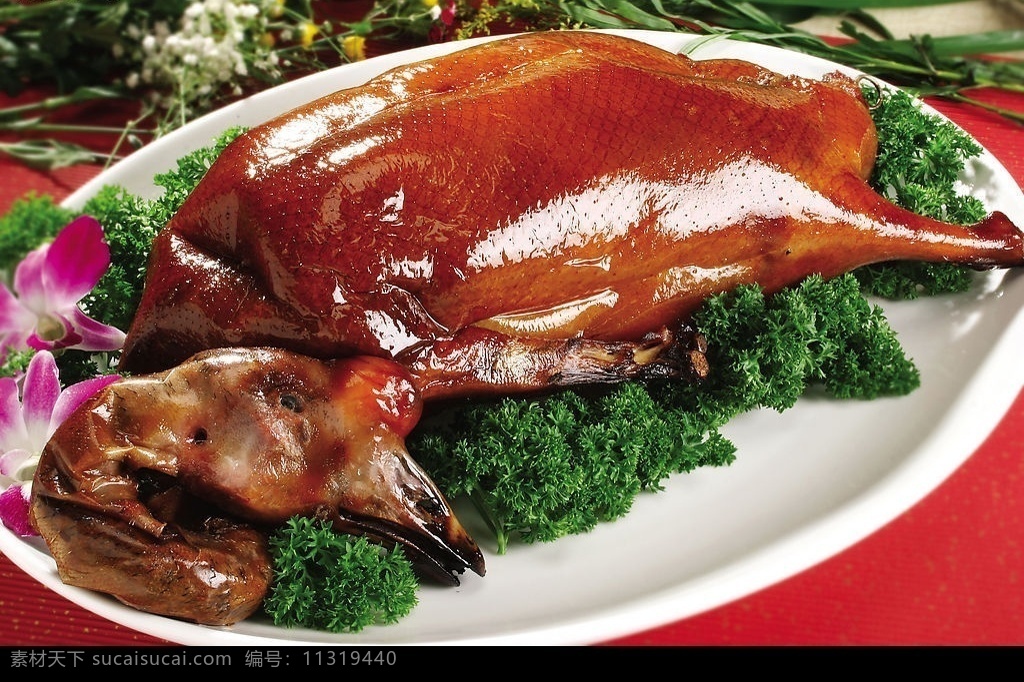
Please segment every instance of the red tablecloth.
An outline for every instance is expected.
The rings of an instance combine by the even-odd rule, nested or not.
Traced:
[[[819,565],[767,589],[711,611],[612,642],[621,645],[844,645],[1024,645],[1024,398],[1022,394],[984,444],[952,477],[907,513],[863,541]],[[66,645],[158,645],[164,642],[104,620],[54,594],[0,555],[0,645],[34,647]],[[1020,184],[1024,184],[1024,129],[995,115],[962,106],[932,102],[977,137],[1007,167]],[[49,173],[36,172],[0,157],[0,214],[6,211],[13,200],[31,190],[63,198],[97,172],[96,168],[80,167]],[[995,101],[1024,111],[1024,97],[998,96]]]

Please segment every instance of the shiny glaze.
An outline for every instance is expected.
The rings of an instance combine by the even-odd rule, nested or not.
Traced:
[[[234,622],[259,605],[271,574],[261,529],[277,527],[296,514],[330,519],[338,530],[368,534],[384,542],[397,542],[433,576],[452,584],[465,568],[484,574],[483,556],[452,513],[449,503],[407,453],[403,440],[419,419],[421,404],[406,372],[392,361],[370,356],[325,362],[278,349],[248,348],[205,351],[167,372],[122,379],[98,393],[57,430],[41,457],[33,492],[32,520],[50,547],[65,582],[104,591],[146,610],[212,624]]]
[[[398,69],[361,86],[318,100],[255,129],[229,147],[157,241],[145,293],[122,360],[128,369],[161,369],[204,347],[257,344],[283,346],[321,357],[366,354],[406,358],[425,355],[438,342],[466,348],[507,338],[630,340],[675,324],[711,294],[752,281],[771,292],[816,272],[829,277],[870,262],[897,259],[952,260],[981,266],[1021,264],[1021,233],[1000,214],[975,228],[952,226],[915,216],[879,197],[866,183],[877,147],[873,124],[855,83],[838,74],[821,81],[785,77],[737,60],[694,61],[631,40],[604,34],[559,31],[511,38]]]
[[[684,320],[709,295],[754,282],[771,292],[816,272],[830,277],[867,263],[899,259],[955,261],[982,267],[1022,265],[1022,233],[1000,213],[967,228],[910,215],[876,194],[867,184],[878,141],[856,83],[838,74],[818,82],[786,77],[737,60],[698,62],[607,33],[529,33],[394,70],[362,86],[310,103],[250,131],[228,147],[155,242],[141,305],[128,335],[120,368],[136,373],[166,370],[209,348],[273,346],[324,359],[332,367],[369,364],[393,411],[350,395],[351,408],[330,401],[341,421],[317,420],[317,440],[353,436],[345,455],[392,462],[379,471],[421,475],[400,446],[423,401],[478,393],[530,391],[558,385],[662,376],[702,377],[708,372],[703,339]],[[333,509],[337,518],[419,548],[440,575],[466,567],[483,572],[478,552],[443,506],[440,522],[391,519],[406,490],[388,478],[355,474],[331,453],[290,451],[266,467],[251,454],[185,457],[173,437],[131,455],[227,513],[258,523],[274,523],[289,514]],[[84,556],[84,565],[101,566],[92,513],[112,519],[118,541],[143,531],[156,539],[168,531],[119,470],[126,453],[119,440],[141,428],[93,409],[79,414],[70,430],[98,418],[98,435],[65,431],[43,457],[34,514],[59,557]],[[232,414],[229,395],[184,384],[179,403],[160,413],[181,421],[171,432],[194,436],[194,420]],[[256,554],[246,539],[237,553],[211,532],[225,574],[239,576],[242,558]],[[263,442],[279,422],[252,412],[247,436]],[[129,566],[111,575],[127,579],[151,546],[143,541],[138,557],[117,548]],[[276,364],[251,357],[249,389]],[[86,495],[67,483],[94,481],[102,484]],[[169,560],[173,569],[188,572],[192,562]],[[70,505],[70,517],[50,512]],[[423,475],[419,490],[433,488]]]

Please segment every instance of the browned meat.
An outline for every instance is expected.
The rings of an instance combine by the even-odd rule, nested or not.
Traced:
[[[140,494],[139,481],[155,471],[221,510],[199,532],[214,572],[266,576],[258,543],[226,519],[270,525],[294,514],[330,514],[342,525],[408,545],[443,578],[466,568],[483,573],[483,559],[430,482],[405,452],[403,439],[419,416],[420,400],[646,376],[706,374],[703,340],[684,321],[706,296],[756,281],[770,292],[815,273],[833,276],[867,263],[898,259],[954,261],[981,267],[1022,265],[1022,233],[999,213],[970,228],[930,221],[897,208],[868,188],[877,138],[856,84],[839,74],[820,82],[784,77],[738,61],[695,62],[631,40],[604,34],[565,32],[510,38],[392,71],[364,85],[308,104],[249,132],[227,149],[155,243],[143,299],[127,340],[122,367],[135,373],[176,370],[114,384],[59,431],[43,456],[34,504],[35,520],[59,559],[64,580],[112,592],[130,603],[212,623],[238,618],[253,601],[249,592],[227,598],[214,589],[191,610],[194,589],[147,576],[168,560],[171,573],[194,575],[195,559],[170,557],[193,542],[175,515],[163,516]],[[206,354],[186,362],[193,353],[233,346],[282,348],[323,359],[322,363],[267,349]],[[158,558],[133,557],[114,569],[102,557],[129,553],[162,552]],[[98,538],[79,563],[67,559]]]
[[[370,356],[323,362],[278,349],[209,350],[164,373],[123,379],[102,390],[59,427],[42,454],[33,489],[32,520],[54,555],[64,582],[106,592],[144,610],[210,624],[225,624],[245,617],[260,604],[271,574],[262,529],[279,525],[294,515],[317,516],[332,521],[337,530],[366,534],[381,541],[399,543],[431,576],[453,584],[466,568],[484,574],[483,555],[452,513],[448,502],[406,451],[404,439],[420,417],[421,404],[405,369],[391,361]]]
[[[896,208],[866,185],[877,145],[872,121],[855,83],[839,74],[822,82],[785,77],[739,61],[693,61],[629,39],[585,32],[551,32],[507,39],[394,71],[361,86],[311,103],[253,130],[228,148],[157,241],[142,304],[127,341],[123,366],[134,371],[163,369],[206,347],[271,344],[326,358],[357,354],[393,357],[418,371],[430,357],[435,375],[421,384],[446,383],[446,394],[461,390],[439,358],[499,357],[508,368],[573,338],[632,342],[675,325],[709,295],[751,281],[772,291],[817,272],[829,277],[870,262],[897,259],[949,260],[981,266],[1018,266],[1024,256],[1021,233],[1001,214],[971,228],[942,224]],[[537,371],[526,377],[464,373],[466,392],[479,392],[489,380],[498,392],[547,383],[559,371]]]
[[[32,509],[34,523],[48,543],[62,581],[67,584],[110,594],[129,606],[148,612],[211,625],[230,625],[251,615],[262,603],[272,578],[266,534],[258,530],[215,516],[204,518],[191,528],[174,523],[155,537],[119,518],[76,504],[67,504],[55,496],[35,496]]]

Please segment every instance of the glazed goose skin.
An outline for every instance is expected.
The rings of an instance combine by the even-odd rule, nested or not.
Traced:
[[[211,625],[234,623],[258,609],[272,576],[264,531],[295,514],[327,516],[340,528],[403,544],[440,580],[455,585],[465,569],[484,575],[483,556],[426,474],[409,458],[404,441],[428,400],[483,393],[529,391],[567,384],[663,376],[704,377],[706,342],[685,321],[706,296],[749,282],[774,291],[814,273],[833,276],[867,263],[898,259],[954,261],[981,267],[1015,267],[1024,261],[1021,232],[999,213],[970,228],[944,224],[900,210],[868,188],[877,138],[856,83],[838,75],[819,81],[788,78],[739,61],[697,62],[612,34],[553,31],[506,39],[394,70],[364,85],[306,105],[250,131],[227,148],[155,242],[145,290],[119,366],[133,375],[109,386],[63,424],[42,454],[33,489],[32,517],[68,583],[107,592],[138,608]]]
[[[871,262],[899,259],[961,262],[981,267],[1019,265],[1023,256],[1021,233],[1000,213],[973,227],[952,226],[916,216],[894,206],[866,185],[877,147],[873,125],[856,83],[838,74],[821,82],[785,77],[737,60],[693,61],[626,38],[588,32],[550,32],[505,39],[387,73],[367,84],[300,107],[249,132],[230,145],[156,241],[143,300],[126,342],[123,367],[134,372],[163,369],[206,347],[270,344],[325,358],[359,354],[393,357],[414,370],[423,388],[445,383],[444,394],[479,392],[482,384],[517,384],[506,375],[443,381],[446,371],[464,377],[473,371],[439,364],[466,356],[492,358],[549,348],[571,338],[629,342],[674,326],[710,295],[752,281],[772,292],[816,272],[830,277]],[[542,384],[557,372],[537,371],[520,384]]]

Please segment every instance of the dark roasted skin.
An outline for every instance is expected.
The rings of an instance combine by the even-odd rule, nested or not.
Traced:
[[[167,525],[157,538],[122,519],[78,504],[61,501],[55,494],[35,497],[32,508],[33,521],[47,542],[61,578],[66,584],[111,594],[125,604],[144,611],[209,625],[230,625],[247,617],[261,606],[272,579],[271,561],[267,547],[267,534],[258,529],[226,519],[214,512],[190,522],[179,520]],[[192,516],[201,502],[191,500]],[[46,483],[60,485],[56,476]]]
[[[693,61],[623,37],[585,32],[548,32],[507,39],[387,73],[369,83],[308,104],[253,130],[228,147],[156,242],[142,303],[126,343],[122,366],[135,372],[163,369],[206,347],[270,344],[325,358],[361,354],[394,357],[418,374],[423,358],[498,357],[508,366],[529,366],[528,376],[476,376],[458,369],[465,388],[451,380],[451,368],[433,361],[434,375],[418,384],[446,383],[446,394],[480,392],[489,381],[496,392],[549,383],[565,375],[536,357],[590,352],[564,349],[565,339],[628,342],[672,328],[709,295],[754,281],[771,292],[816,272],[829,277],[868,263],[898,259],[960,262],[982,267],[1019,265],[1024,257],[1021,232],[999,213],[972,228],[949,225],[910,214],[880,197],[867,184],[878,141],[858,85],[838,73],[822,82],[785,77],[740,61]]]
[[[467,568],[483,576],[485,564],[480,550],[453,515],[449,503],[407,452],[404,439],[420,417],[421,404],[405,370],[390,360],[368,356],[322,361],[279,349],[245,348],[204,351],[167,372],[122,379],[101,390],[59,427],[42,454],[33,487],[32,521],[51,549],[64,582],[112,594],[124,602],[148,611],[209,624],[227,624],[245,617],[262,602],[271,574],[264,533],[295,515],[315,516],[331,521],[339,531],[365,534],[387,543],[399,543],[428,575],[453,585]]]

